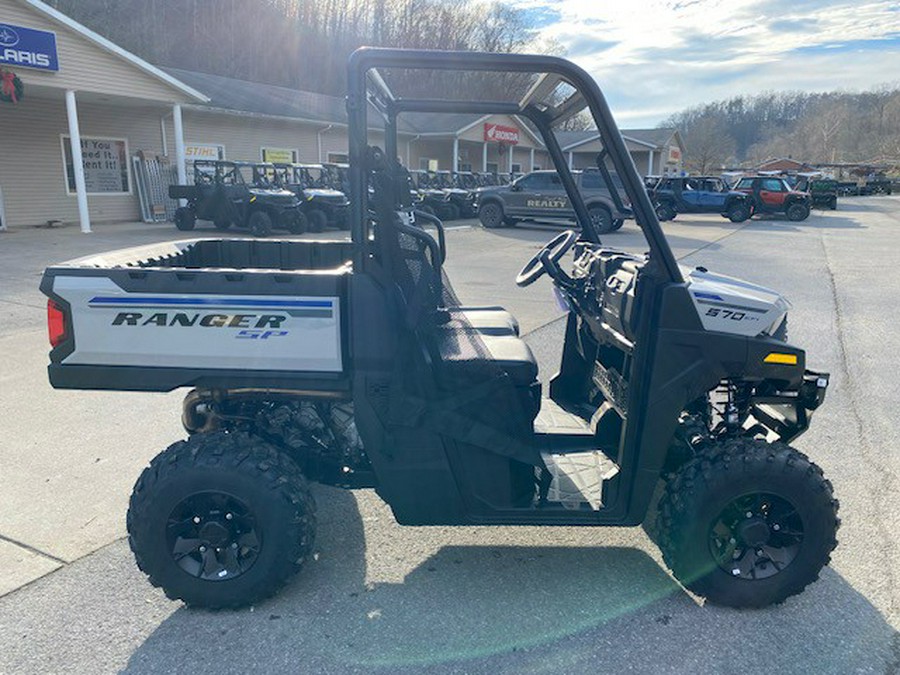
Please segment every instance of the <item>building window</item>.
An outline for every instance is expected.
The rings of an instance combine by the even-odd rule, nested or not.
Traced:
[[[349,157],[347,153],[327,152],[327,159],[328,163],[339,164],[349,164]]]
[[[261,151],[261,161],[271,163],[296,163],[298,160],[298,153],[296,149],[276,148],[270,148],[264,147],[260,149]]]
[[[521,164],[519,163],[513,163],[512,166],[512,173],[521,173],[522,171]]]
[[[498,173],[498,164],[496,163],[489,163],[491,162],[487,163],[487,172],[492,173]]]
[[[438,170],[438,160],[424,157],[419,158],[419,170],[429,170],[434,171]]]
[[[105,138],[81,136],[81,144],[86,193],[92,195],[131,194],[131,188],[127,139]],[[70,137],[62,134],[61,138],[65,172],[67,194],[76,194],[73,158],[72,157]]]
[[[459,170],[463,172],[471,172],[472,170],[472,164],[470,163],[462,163],[460,164],[460,168]]]
[[[538,171],[542,169],[541,165],[536,164],[532,167],[534,171]]]

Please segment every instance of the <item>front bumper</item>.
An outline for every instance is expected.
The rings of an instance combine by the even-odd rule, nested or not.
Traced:
[[[806,370],[798,390],[772,392],[766,395],[754,396],[751,400],[751,413],[753,417],[778,435],[780,441],[789,442],[798,437],[807,430],[813,413],[824,402],[830,378],[828,373]]]

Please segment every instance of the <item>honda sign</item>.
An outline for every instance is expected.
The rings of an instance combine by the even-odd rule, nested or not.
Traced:
[[[516,145],[519,143],[519,130],[514,127],[510,127],[497,124],[484,123],[484,140],[488,142],[495,142],[503,144]]]

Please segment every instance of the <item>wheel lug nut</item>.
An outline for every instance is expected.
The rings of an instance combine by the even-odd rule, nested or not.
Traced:
[[[751,518],[753,516],[752,512],[749,511],[745,513],[747,518]]]
[[[775,524],[773,525],[773,529],[774,531],[778,531],[781,529],[779,524]]]
[[[206,552],[206,546],[201,545],[199,548],[199,551],[202,553]]]
[[[225,516],[226,520],[232,520],[233,518],[233,514],[229,512]]]
[[[729,542],[731,545],[735,545],[736,544],[736,540],[735,538],[731,538],[730,537]]]
[[[231,544],[231,548],[236,549],[238,548],[238,544],[235,542]]]
[[[764,551],[762,549],[758,549],[756,552],[756,553],[758,556],[762,556],[764,555]]]
[[[199,524],[201,522],[201,518],[198,516],[194,516],[193,519],[192,519],[195,524]]]
[[[740,571],[738,568],[734,568],[732,571],[732,575],[734,576],[738,576],[740,575]]]

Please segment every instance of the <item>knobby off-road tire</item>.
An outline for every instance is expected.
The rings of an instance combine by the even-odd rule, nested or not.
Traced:
[[[734,223],[739,223],[748,220],[751,214],[749,205],[743,203],[735,203],[730,206],[727,211],[727,216],[730,221]]]
[[[836,545],[838,503],[820,468],[799,452],[784,443],[749,439],[735,439],[713,447],[691,460],[668,480],[660,502],[657,522],[658,542],[666,562],[682,585],[714,604],[740,608],[759,608],[783,601],[816,580]]]
[[[154,586],[161,587],[169,598],[183,600],[187,605],[215,609],[242,607],[271,596],[293,576],[312,552],[316,525],[315,504],[309,488],[296,463],[276,448],[248,434],[216,431],[195,434],[186,440],[175,443],[151,461],[138,479],[131,497],[127,517],[129,543],[139,567]]]
[[[671,204],[665,203],[661,203],[656,208],[656,212],[658,219],[662,222],[672,220],[676,217],[677,213],[676,209]]]
[[[490,229],[499,228],[504,226],[504,214],[502,206],[498,202],[491,201],[481,205],[479,209],[478,216],[480,221],[484,227]]]
[[[786,213],[788,220],[795,222],[804,221],[810,214],[810,209],[808,205],[801,203],[794,203],[789,206]]]
[[[273,225],[272,218],[266,211],[261,210],[257,210],[250,214],[248,221],[248,228],[253,235],[257,237],[266,237],[271,233]]]
[[[328,223],[327,215],[321,209],[311,209],[305,214],[308,222],[308,228],[310,232],[316,233],[320,233],[324,231]]]
[[[189,207],[178,207],[175,212],[174,217],[174,222],[177,229],[181,231],[189,231],[194,229],[196,221],[195,213]]]

